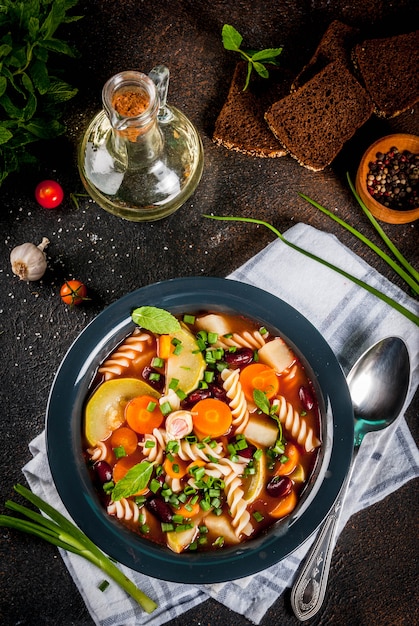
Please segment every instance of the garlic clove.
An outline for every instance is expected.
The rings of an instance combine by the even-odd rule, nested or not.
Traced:
[[[43,249],[51,242],[44,236],[41,243],[37,246],[35,244],[28,242],[15,247],[11,252],[10,256],[10,260],[12,268],[12,272],[22,280],[29,281],[37,281],[44,275],[47,265],[46,255]]]

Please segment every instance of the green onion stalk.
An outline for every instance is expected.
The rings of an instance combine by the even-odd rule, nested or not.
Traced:
[[[312,259],[342,275],[389,305],[415,324],[419,327],[419,316],[415,314],[411,311],[379,290],[329,262],[287,240],[282,233],[269,223],[255,218],[251,218],[228,216],[223,216],[209,215],[205,214],[204,217],[211,219],[222,221],[234,221],[250,223],[261,225],[272,231],[283,243],[307,257]]]
[[[147,613],[151,613],[157,608],[157,604],[137,587],[82,531],[54,508],[22,485],[17,484],[14,488],[17,493],[22,496],[45,513],[47,517],[27,507],[9,500],[5,503],[7,508],[24,516],[29,519],[23,519],[7,515],[0,515],[0,526],[6,527],[25,532],[41,538],[52,544],[83,557],[98,567],[124,589]]]

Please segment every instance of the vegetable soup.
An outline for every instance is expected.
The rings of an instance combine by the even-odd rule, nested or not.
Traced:
[[[96,487],[107,512],[135,532],[176,552],[214,550],[251,539],[295,509],[312,472],[321,443],[319,409],[314,389],[300,360],[283,339],[244,316],[207,311],[176,316],[155,307],[141,307],[132,313],[137,327],[101,364],[84,412],[85,455]]]

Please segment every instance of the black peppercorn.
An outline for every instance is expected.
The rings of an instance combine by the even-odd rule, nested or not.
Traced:
[[[419,155],[406,150],[401,153],[396,146],[390,148],[388,152],[384,153],[380,152],[376,152],[376,160],[369,163],[369,170],[367,174],[367,188],[371,196],[381,204],[389,208],[399,210],[410,210],[418,207],[418,194],[417,185],[419,177]]]

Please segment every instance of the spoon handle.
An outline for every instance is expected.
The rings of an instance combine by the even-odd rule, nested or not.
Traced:
[[[296,617],[301,621],[307,620],[315,615],[320,609],[323,603],[326,590],[333,551],[335,544],[338,525],[344,501],[352,473],[353,461],[333,507],[326,518],[324,525],[309,552],[301,572],[293,585],[291,596],[291,604]]]

